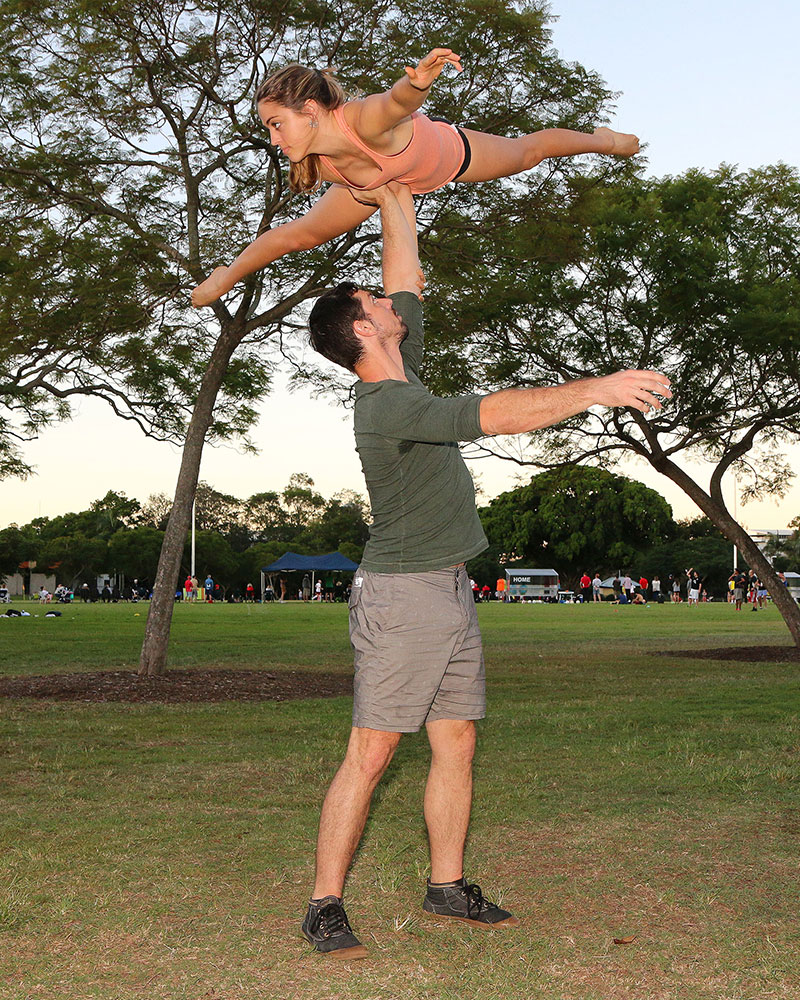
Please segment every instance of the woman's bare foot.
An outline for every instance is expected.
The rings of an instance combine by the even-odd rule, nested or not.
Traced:
[[[225,292],[229,291],[231,286],[227,279],[228,268],[223,265],[214,269],[210,276],[192,291],[191,298],[193,306],[198,307],[207,305],[219,299]]]
[[[625,157],[629,157],[639,152],[639,140],[636,135],[617,132],[606,127],[600,127],[594,130],[594,135],[601,140],[603,147],[599,152]]]

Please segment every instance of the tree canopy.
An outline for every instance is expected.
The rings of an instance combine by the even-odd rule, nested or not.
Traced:
[[[554,567],[566,582],[576,583],[584,571],[606,573],[630,568],[637,551],[669,538],[674,532],[671,508],[660,494],[641,483],[599,468],[574,466],[547,471],[533,477],[529,484],[501,494],[479,512],[489,543],[502,554],[504,562],[522,562],[535,567]]]
[[[208,572],[227,587],[242,589],[249,580],[258,580],[261,567],[274,561],[288,549],[310,555],[338,549],[355,561],[359,561],[368,533],[365,502],[357,493],[345,492],[326,499],[314,490],[314,482],[306,474],[295,474],[283,491],[274,492],[279,518],[270,530],[265,530],[253,498],[238,499],[201,482],[198,492],[205,506],[196,520],[196,568],[203,576]],[[154,581],[164,536],[163,498],[156,496],[142,504],[122,493],[110,491],[85,511],[35,519],[24,526],[11,525],[0,531],[0,579],[14,573],[23,562],[36,561],[38,571],[55,573],[58,582],[73,586],[100,574],[116,574],[150,584]],[[188,539],[182,552],[179,576],[187,574],[192,563]],[[302,507],[297,504],[298,489],[311,495],[315,502]]]
[[[488,384],[537,385],[607,373],[624,368],[653,368],[667,373],[675,395],[657,412],[594,409],[532,436],[528,454],[506,449],[505,455],[523,463],[554,465],[582,460],[609,462],[624,454],[639,456],[680,486],[770,584],[795,639],[800,644],[800,610],[780,589],[772,568],[726,506],[721,483],[727,470],[736,470],[746,498],[782,493],[793,475],[780,450],[800,433],[800,172],[780,165],[739,173],[727,166],[709,174],[698,171],[659,180],[644,180],[634,172],[610,185],[594,185],[586,178],[574,178],[582,216],[580,252],[572,262],[543,262],[532,275],[528,262],[533,246],[525,226],[510,227],[508,268],[485,292],[492,307],[483,322],[479,314],[465,350],[475,379]],[[688,456],[709,462],[710,480],[707,489],[690,477],[681,463]],[[472,291],[464,281],[462,295]]]

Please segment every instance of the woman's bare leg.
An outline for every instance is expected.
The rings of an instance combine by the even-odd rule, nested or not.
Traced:
[[[345,187],[333,184],[304,216],[263,233],[255,240],[227,267],[217,267],[208,278],[192,292],[192,305],[200,306],[209,304],[231,289],[238,281],[288,253],[319,246],[357,227],[375,212],[375,207],[357,202]]]
[[[592,152],[626,156],[634,155],[640,149],[637,136],[615,132],[602,126],[590,134],[564,129],[547,129],[517,138],[506,138],[467,129],[462,130],[469,140],[471,151],[471,162],[466,171],[458,178],[458,182],[479,182],[513,175],[530,169],[546,158],[569,156]]]

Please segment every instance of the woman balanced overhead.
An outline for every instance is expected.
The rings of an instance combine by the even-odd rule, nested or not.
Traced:
[[[325,181],[332,185],[304,216],[260,234],[228,267],[219,267],[191,294],[194,306],[210,304],[232,288],[236,282],[286,254],[316,247],[358,226],[375,211],[375,206],[358,202],[348,189],[370,190],[394,180],[407,185],[415,195],[431,192],[450,182],[468,183],[491,180],[527,171],[545,159],[595,152],[629,157],[639,150],[638,137],[601,127],[589,134],[560,128],[547,129],[516,138],[507,138],[458,127],[418,112],[432,84],[448,62],[461,71],[460,57],[447,48],[436,48],[386,92],[350,101],[332,74],[293,64],[267,78],[256,91],[257,112],[269,132],[271,144],[279,146],[290,162],[290,187],[297,192],[313,192]]]

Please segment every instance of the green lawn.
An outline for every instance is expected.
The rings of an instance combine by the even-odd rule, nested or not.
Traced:
[[[503,934],[425,924],[419,913],[427,859],[420,799],[427,765],[425,735],[406,737],[379,790],[347,890],[349,916],[373,956],[366,962],[333,968],[308,951],[298,927],[310,889],[318,807],[343,750],[351,709],[347,698],[275,704],[231,703],[175,705],[74,704],[0,700],[0,998],[200,1000],[482,998],[565,1000],[768,1000],[800,996],[800,931],[797,918],[800,817],[800,699],[797,664],[756,664],[660,657],[660,650],[789,642],[776,610],[736,613],[730,607],[492,606],[480,607],[489,682],[489,717],[481,725],[467,874],[522,917],[523,927]],[[350,670],[344,606],[178,606],[170,655],[172,665]],[[0,621],[1,671],[12,675],[134,666],[147,606],[69,606],[61,619]],[[636,935],[632,944],[615,946],[612,939]]]

